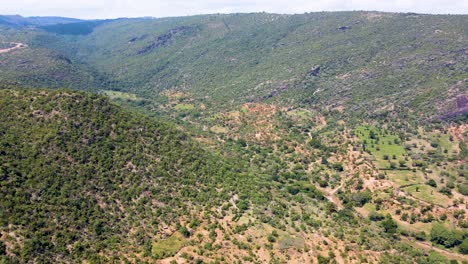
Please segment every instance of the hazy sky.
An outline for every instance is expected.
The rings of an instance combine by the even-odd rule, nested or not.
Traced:
[[[258,12],[262,11],[274,13],[299,13],[319,11],[364,10],[371,10],[401,12],[435,13],[442,14],[468,14],[468,0],[256,0],[177,0],[0,0],[0,14],[20,14],[24,16],[62,16],[82,18],[106,18],[147,16],[160,17],[215,13],[252,12]]]

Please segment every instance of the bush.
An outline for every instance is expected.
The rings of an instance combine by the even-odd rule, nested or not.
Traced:
[[[333,163],[333,168],[338,171],[340,171],[340,172],[344,170],[343,165],[342,163],[335,163],[334,165]]]
[[[451,196],[452,195],[451,190],[450,188],[446,187],[442,187],[439,191],[439,192],[448,196]]]
[[[386,218],[385,217],[385,216],[376,212],[371,212],[369,215],[369,220],[374,221],[381,221]]]
[[[446,183],[446,187],[452,189],[456,188],[455,187],[455,183],[453,181],[449,181]]]
[[[268,242],[273,243],[277,240],[276,239],[271,233],[267,238]]]
[[[392,219],[390,215],[387,215],[385,220],[381,222],[382,227],[383,227],[385,232],[389,234],[393,234],[396,233],[397,227],[398,227],[396,222]]]
[[[331,202],[327,202],[325,206],[325,212],[326,210],[327,214],[329,214],[337,212],[338,208],[337,208],[336,204],[335,204]]]
[[[436,180],[430,179],[426,182],[426,184],[435,188],[437,187],[437,183],[434,181]]]
[[[455,246],[461,243],[461,238],[459,234],[450,231],[440,224],[435,224],[431,230],[430,237],[432,242],[445,246],[446,248],[450,248]]]
[[[300,191],[298,187],[294,186],[288,186],[288,188],[287,189],[290,194],[295,195],[299,193]]]
[[[190,236],[190,232],[188,230],[185,226],[181,226],[179,229],[179,231],[183,236],[188,238]]]
[[[414,232],[413,236],[416,240],[421,241],[425,241],[426,239],[426,233],[423,231],[415,233]]]
[[[243,200],[239,200],[236,204],[239,210],[244,211],[248,209],[249,207],[249,205],[247,201]]]
[[[466,196],[468,196],[468,184],[461,184],[459,185],[458,186],[458,191],[462,194]]]
[[[355,193],[351,196],[353,203],[353,205],[360,207],[364,206],[365,204],[371,200],[372,196],[371,192],[367,190],[366,191]]]

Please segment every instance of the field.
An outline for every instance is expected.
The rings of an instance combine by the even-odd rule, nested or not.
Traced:
[[[424,201],[441,206],[446,208],[449,204],[450,198],[440,193],[434,188],[425,184],[422,184],[418,185],[414,185],[404,188],[403,190],[411,194],[412,196]]]
[[[404,147],[401,142],[401,140],[396,134],[391,132],[384,129],[379,128],[371,126],[360,126],[356,128],[355,133],[361,141],[366,151],[374,157],[380,169],[386,169],[391,168],[391,163],[399,164],[397,166],[401,167],[398,161],[404,161],[405,155],[406,153]],[[406,168],[406,161],[405,166]]]

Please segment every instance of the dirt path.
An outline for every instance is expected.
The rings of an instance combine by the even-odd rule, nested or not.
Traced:
[[[343,187],[344,183],[345,182],[341,182],[341,184],[335,188],[330,191],[325,190],[327,189],[321,188],[316,187],[325,194],[325,198],[326,198],[331,202],[335,204],[340,210],[344,208],[340,200],[335,194],[339,189]]]
[[[11,42],[11,44],[14,44],[15,46],[10,48],[2,49],[0,49],[0,54],[10,52],[14,50],[23,48],[27,47],[27,45],[22,43]]]

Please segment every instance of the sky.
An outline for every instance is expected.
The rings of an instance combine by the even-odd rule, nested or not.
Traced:
[[[0,0],[0,14],[19,14],[25,16],[61,16],[87,19],[127,17],[140,17],[145,16],[158,17],[181,16],[201,14],[248,12],[295,13],[327,11],[362,10],[398,12],[409,12],[439,14],[468,14],[468,0],[255,0],[136,0]]]

